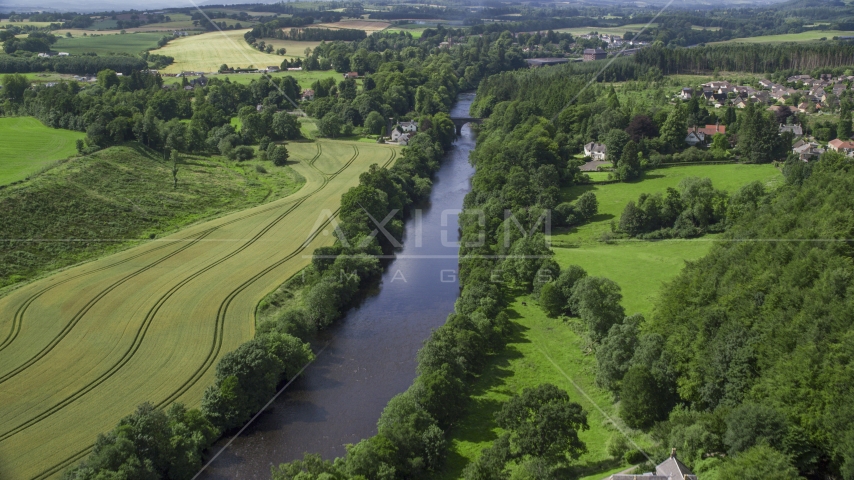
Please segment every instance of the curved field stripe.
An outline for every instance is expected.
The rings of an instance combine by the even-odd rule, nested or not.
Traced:
[[[225,319],[228,308],[237,295],[264,276],[293,258],[306,249],[340,212],[340,206],[333,214],[314,230],[304,242],[291,253],[265,268],[232,290],[220,305],[216,318],[214,336],[209,353],[202,363],[180,387],[166,398],[155,405],[160,408],[174,401],[198,382],[210,368],[218,356],[222,346]],[[239,252],[235,252],[187,277],[160,298],[155,306],[150,310],[137,335],[131,352],[118,363],[110,374],[94,381],[100,384],[127,363],[139,347],[151,322],[165,301],[193,279]],[[296,208],[306,200],[323,189],[331,180],[349,167],[359,157],[359,149],[354,146],[354,155],[339,170],[332,174],[323,174],[324,180],[319,188],[294,202],[295,204],[282,217]],[[46,478],[60,472],[88,454],[95,445],[91,445],[39,474],[34,478]],[[75,392],[76,397],[70,399],[35,422],[28,422],[33,424],[46,418],[86,392],[79,393]],[[398,155],[392,148],[390,158],[384,163],[383,168],[387,168]],[[323,151],[318,142],[318,152],[308,164],[312,167]],[[1,441],[15,434],[11,432],[8,436],[5,433]],[[265,228],[265,231],[258,234],[258,238],[269,230]],[[249,246],[249,242],[240,249],[241,250]],[[87,391],[98,385],[92,385]],[[252,243],[258,239],[253,237]],[[320,173],[320,169],[313,168]],[[18,426],[14,430],[19,431]]]
[[[17,367],[0,378],[0,385],[24,371],[46,355],[69,334],[72,329],[95,304],[116,288],[131,279],[147,271],[174,256],[191,247],[216,229],[210,229],[197,236],[190,242],[178,249],[131,273],[112,283],[87,302],[71,319],[59,333],[41,350],[22,364]]]
[[[129,361],[139,348],[150,325],[159,310],[172,295],[196,278],[238,254],[248,248],[262,237],[309,198],[322,190],[328,185],[328,179],[324,179],[323,183],[315,190],[297,201],[254,236],[238,248],[217,260],[190,274],[158,298],[154,306],[150,309],[135,335],[132,343],[119,360],[106,371],[90,382],[41,413],[18,425],[0,435],[0,442],[4,441],[27,428],[47,418],[75,400],[81,397],[105,381],[114,374]],[[350,163],[356,158],[355,156]]]
[[[185,241],[186,239],[173,241],[168,243],[108,265],[86,272],[72,276],[64,280],[60,281],[37,292],[27,299],[16,312],[13,320],[12,327],[6,338],[0,344],[0,351],[9,346],[15,339],[19,333],[24,313],[29,306],[39,297],[48,291],[69,281],[103,271],[149,254],[161,249],[171,246],[179,242]]]
[[[83,273],[69,278],[48,287],[37,292],[27,299],[17,311],[13,320],[12,329],[2,344],[0,344],[0,352],[12,343],[17,336],[23,322],[23,317],[30,305],[43,294],[56,287],[71,280],[105,270],[129,261],[184,240],[178,240],[168,244],[148,251],[92,271]],[[209,234],[218,229],[242,220],[279,208],[290,203],[300,202],[300,198],[295,200],[287,201],[280,205],[270,206],[228,221],[201,233],[205,235]],[[321,154],[321,149],[318,143],[318,152],[311,161],[312,164]],[[7,378],[0,378],[0,384],[7,380]]]
[[[196,383],[207,371],[213,364],[219,353],[222,343],[222,334],[224,327],[225,317],[228,307],[236,296],[256,281],[302,252],[317,236],[339,213],[340,206],[334,213],[312,232],[306,240],[294,251],[282,259],[278,260],[255,275],[230,292],[220,305],[216,319],[213,343],[207,356],[202,364],[181,387],[156,405],[158,408],[170,403],[179,397]],[[337,172],[327,179],[332,179],[351,165],[359,155],[358,150],[354,147],[354,156]]]
[[[39,473],[33,477],[33,480],[41,480],[49,478],[59,474],[87,456],[94,448],[94,444],[93,444],[68,457],[59,463]]]

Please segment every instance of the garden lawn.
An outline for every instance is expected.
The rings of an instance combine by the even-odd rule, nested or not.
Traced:
[[[5,117],[0,119],[0,145],[0,186],[24,179],[53,163],[57,160],[66,158],[76,153],[76,140],[85,138],[85,133],[47,127],[33,117]]]
[[[591,191],[596,194],[599,204],[599,212],[592,222],[554,233],[552,240],[558,245],[597,242],[603,232],[610,231],[610,221],[618,223],[621,213],[629,201],[636,201],[641,193],[665,193],[668,187],[677,188],[681,180],[687,177],[711,178],[714,188],[732,193],[742,186],[756,180],[763,182],[770,188],[782,181],[782,175],[772,164],[758,165],[725,164],[723,165],[695,165],[670,167],[646,171],[643,180],[621,183],[580,185],[564,188],[562,192],[563,201],[575,201],[583,192]]]
[[[149,49],[157,47],[157,42],[165,35],[161,33],[127,33],[125,34],[91,34],[85,37],[81,36],[74,36],[70,38],[61,36],[51,48],[54,50],[77,55],[92,52],[102,55],[119,53],[138,54]]]

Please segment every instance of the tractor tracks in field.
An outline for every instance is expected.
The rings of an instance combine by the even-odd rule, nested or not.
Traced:
[[[10,345],[17,337],[23,323],[24,316],[31,305],[40,297],[47,292],[72,280],[100,272],[136,259],[180,242],[190,241],[195,243],[202,238],[225,226],[280,208],[285,205],[299,201],[302,199],[293,199],[279,205],[269,206],[231,220],[200,233],[201,238],[188,237],[184,239],[180,239],[100,268],[73,276],[37,291],[25,300],[17,310],[13,319],[11,330],[0,346],[0,352]],[[142,272],[138,270],[126,276],[107,286],[105,290],[114,288],[130,278]],[[0,384],[17,374],[12,371],[0,377]],[[51,347],[26,362],[35,361],[47,354]],[[179,252],[175,251],[155,261],[157,263],[164,261]],[[321,148],[318,143],[318,152],[309,164],[313,164],[321,154]],[[61,333],[63,337],[67,334],[67,325]],[[150,264],[141,268],[146,270],[154,264]]]
[[[269,223],[260,231],[238,248],[188,275],[162,295],[157,298],[154,305],[149,309],[142,323],[136,332],[132,343],[119,360],[95,379],[64,398],[46,410],[11,429],[0,434],[0,442],[49,417],[107,380],[121,369],[130,360],[140,347],[150,325],[163,305],[180,289],[203,274],[237,255],[250,247],[305,201],[325,188],[330,180],[325,178],[323,182],[317,189],[295,202],[286,210]],[[75,315],[74,324],[85,314],[89,308],[85,307]],[[102,297],[119,284],[117,282],[101,292],[96,298]],[[0,383],[6,380],[0,377]],[[320,146],[319,151],[315,158],[320,155]],[[124,280],[131,278],[129,274]],[[355,161],[355,155],[350,162]],[[190,248],[194,243],[185,247]],[[161,261],[170,257],[166,256]]]
[[[173,294],[199,276],[243,251],[258,240],[280,221],[308,199],[324,189],[330,181],[350,167],[360,154],[357,146],[353,146],[354,154],[341,168],[332,173],[324,173],[314,165],[322,153],[322,148],[318,142],[318,152],[307,164],[323,176],[323,181],[320,187],[302,198],[296,200],[290,208],[238,249],[186,277],[159,298],[147,314],[145,319],[136,333],[133,343],[119,360],[99,377],[35,417],[20,425],[0,435],[0,442],[51,416],[106,381],[125,366],[139,349],[150,326],[160,309]],[[294,258],[309,246],[319,234],[338,214],[340,208],[314,230],[302,244],[291,253],[260,271],[231,291],[220,305],[215,323],[214,337],[209,351],[204,361],[178,389],[156,405],[160,408],[173,402],[198,382],[213,365],[221,350],[224,334],[226,315],[229,306],[240,293],[267,274]],[[39,474],[36,478],[44,478],[60,471],[88,454],[94,446],[89,446]],[[393,148],[388,160],[384,163],[383,168],[387,168],[398,155]]]

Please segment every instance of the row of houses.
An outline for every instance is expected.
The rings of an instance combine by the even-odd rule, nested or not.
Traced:
[[[701,85],[701,90],[697,91],[690,87],[683,88],[679,94],[679,98],[686,101],[696,96],[701,96],[707,103],[712,104],[717,108],[727,105],[731,105],[737,108],[745,108],[749,102],[760,103],[768,105],[779,102],[784,102],[792,95],[799,94],[802,100],[795,108],[802,113],[807,112],[813,104],[817,109],[821,109],[829,100],[831,94],[838,98],[848,87],[848,83],[843,83],[840,79],[849,77],[840,77],[836,79],[822,80],[809,79],[805,82],[801,79],[797,80],[808,88],[798,89],[778,84],[764,79],[759,81],[760,89],[745,85],[733,85],[727,81],[714,81]]]
[[[67,56],[71,55],[67,52],[45,52],[43,53],[38,53],[38,57],[45,58],[47,58],[55,56]]]

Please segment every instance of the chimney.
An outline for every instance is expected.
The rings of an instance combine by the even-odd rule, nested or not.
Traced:
[[[672,458],[676,458],[676,449],[674,446],[671,451],[671,455],[669,456]]]

